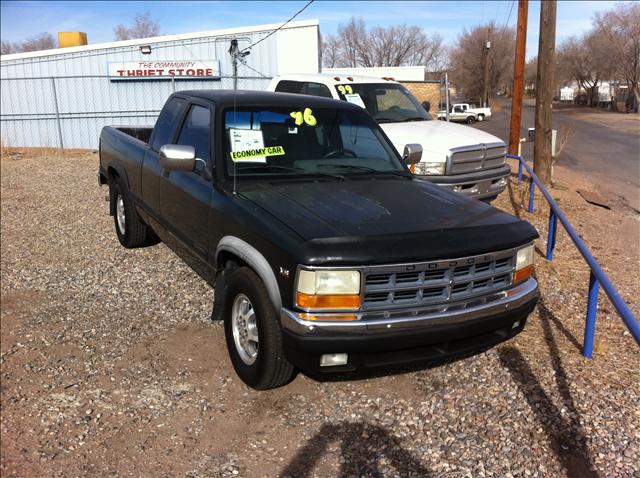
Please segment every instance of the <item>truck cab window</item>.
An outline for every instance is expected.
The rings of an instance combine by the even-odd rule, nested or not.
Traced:
[[[196,105],[192,105],[184,122],[178,138],[177,144],[194,146],[197,158],[209,161],[210,157],[210,134],[211,130],[210,123],[210,112],[208,108]]]
[[[153,134],[151,140],[151,147],[157,152],[163,145],[172,143],[174,137],[179,124],[179,120],[187,103],[183,100],[178,98],[174,98],[169,100],[159,115],[153,130]]]
[[[314,82],[304,82],[301,92],[299,93],[304,94],[321,97],[332,98],[331,92],[328,87],[323,84]]]
[[[279,82],[275,89],[276,92],[290,93],[294,93],[298,94],[301,93],[301,88],[302,90],[303,83],[296,81],[284,80]]]

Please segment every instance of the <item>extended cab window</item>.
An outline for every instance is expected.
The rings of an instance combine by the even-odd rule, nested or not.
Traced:
[[[284,80],[279,82],[275,89],[276,92],[290,93],[294,93],[299,94],[301,91],[303,83],[295,81],[288,80]]]
[[[329,98],[333,98],[332,97],[331,93],[328,87],[323,84],[319,83],[311,82],[305,82],[303,87],[300,93],[309,95]]]
[[[236,173],[238,177],[261,175],[300,175],[337,173],[341,175],[381,173],[379,172],[407,173],[390,144],[385,140],[374,121],[361,109],[354,109],[309,107],[301,103],[299,107],[242,107],[226,110],[224,114],[224,154],[228,174]]]
[[[382,123],[413,121],[426,121],[432,119],[428,113],[409,91],[401,85],[396,83],[366,84],[351,83],[353,84],[335,85],[341,99],[363,106],[374,118],[377,122]]]
[[[159,115],[153,130],[151,141],[151,148],[157,151],[165,144],[171,144],[175,136],[176,131],[179,125],[179,121],[186,105],[184,100],[177,98],[172,98],[165,106]]]
[[[178,139],[177,144],[194,146],[197,158],[208,161],[210,157],[210,135],[211,131],[210,124],[210,109],[201,106],[193,105],[190,109],[184,122]]]

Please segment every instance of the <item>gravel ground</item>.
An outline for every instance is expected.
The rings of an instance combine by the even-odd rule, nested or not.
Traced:
[[[627,476],[640,477],[640,352],[608,302],[601,300],[598,316],[597,356],[590,362],[580,356],[588,272],[564,233],[559,234],[554,263],[538,258],[536,267],[544,297],[523,333],[511,341],[474,356],[429,367],[319,381],[301,374],[288,386],[268,392],[254,392],[237,380],[226,354],[222,324],[210,322],[213,292],[164,245],[130,251],[119,247],[105,201],[106,189],[95,187],[96,153],[4,151],[1,162],[1,476],[358,476]],[[611,211],[588,205],[574,191],[581,179],[558,170],[557,175],[566,186],[552,190],[635,311],[639,313],[639,214],[616,205]],[[514,184],[495,204],[532,221],[545,237],[547,215],[539,198],[533,216],[520,209],[527,190]]]

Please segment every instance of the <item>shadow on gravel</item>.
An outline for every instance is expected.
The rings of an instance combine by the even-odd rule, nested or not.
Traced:
[[[512,183],[512,181],[507,181],[507,186],[509,197],[510,202],[513,208],[514,214],[518,219],[522,219],[521,214],[521,209],[524,209],[521,200],[520,202],[516,199],[515,194]],[[517,179],[517,173],[511,173],[512,178],[514,175]]]
[[[402,476],[429,477],[430,473],[411,452],[404,450],[397,439],[386,430],[378,426],[365,423],[352,423],[330,424],[325,423],[320,429],[298,452],[280,474],[280,478],[291,477],[302,478],[314,475],[314,468],[327,454],[332,443],[339,442],[341,448],[340,453],[340,469],[336,476],[364,476],[381,477],[390,474]]]
[[[586,445],[586,440],[582,427],[579,422],[579,414],[572,397],[568,378],[562,364],[558,348],[552,333],[551,323],[560,324],[559,328],[566,336],[568,332],[557,318],[543,305],[538,304],[545,340],[548,346],[557,387],[566,412],[564,416],[546,392],[540,382],[519,350],[511,346],[503,348],[498,351],[501,364],[508,369],[513,379],[521,391],[538,420],[545,430],[553,450],[567,472],[567,476],[574,478],[586,478],[599,476],[591,462]]]
[[[564,325],[547,307],[543,298],[540,298],[537,304],[538,312],[543,322],[553,322],[554,326],[573,344],[578,352],[582,353],[582,345],[579,341]]]

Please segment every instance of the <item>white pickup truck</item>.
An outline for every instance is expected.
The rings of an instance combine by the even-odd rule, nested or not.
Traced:
[[[491,107],[476,107],[476,105],[465,103],[455,103],[453,106],[454,108],[459,107],[463,112],[467,112],[474,113],[477,117],[477,121],[481,122],[491,117],[492,116]]]
[[[471,105],[466,103],[458,103],[451,106],[449,114],[449,121],[462,122],[469,124],[473,124],[477,121],[480,122],[491,117],[491,108],[476,108],[475,105]],[[443,121],[446,120],[446,110],[443,109],[438,111],[437,115],[438,119]]]
[[[403,85],[392,80],[352,75],[313,74],[276,76],[269,85],[269,91],[312,95],[348,101],[365,108],[380,125],[401,156],[405,145],[413,143],[421,144],[423,151],[422,159],[415,167],[414,173],[429,181],[479,199],[492,200],[506,188],[510,168],[506,163],[506,145],[502,140],[486,132],[465,126],[447,122],[433,121],[431,115]]]

